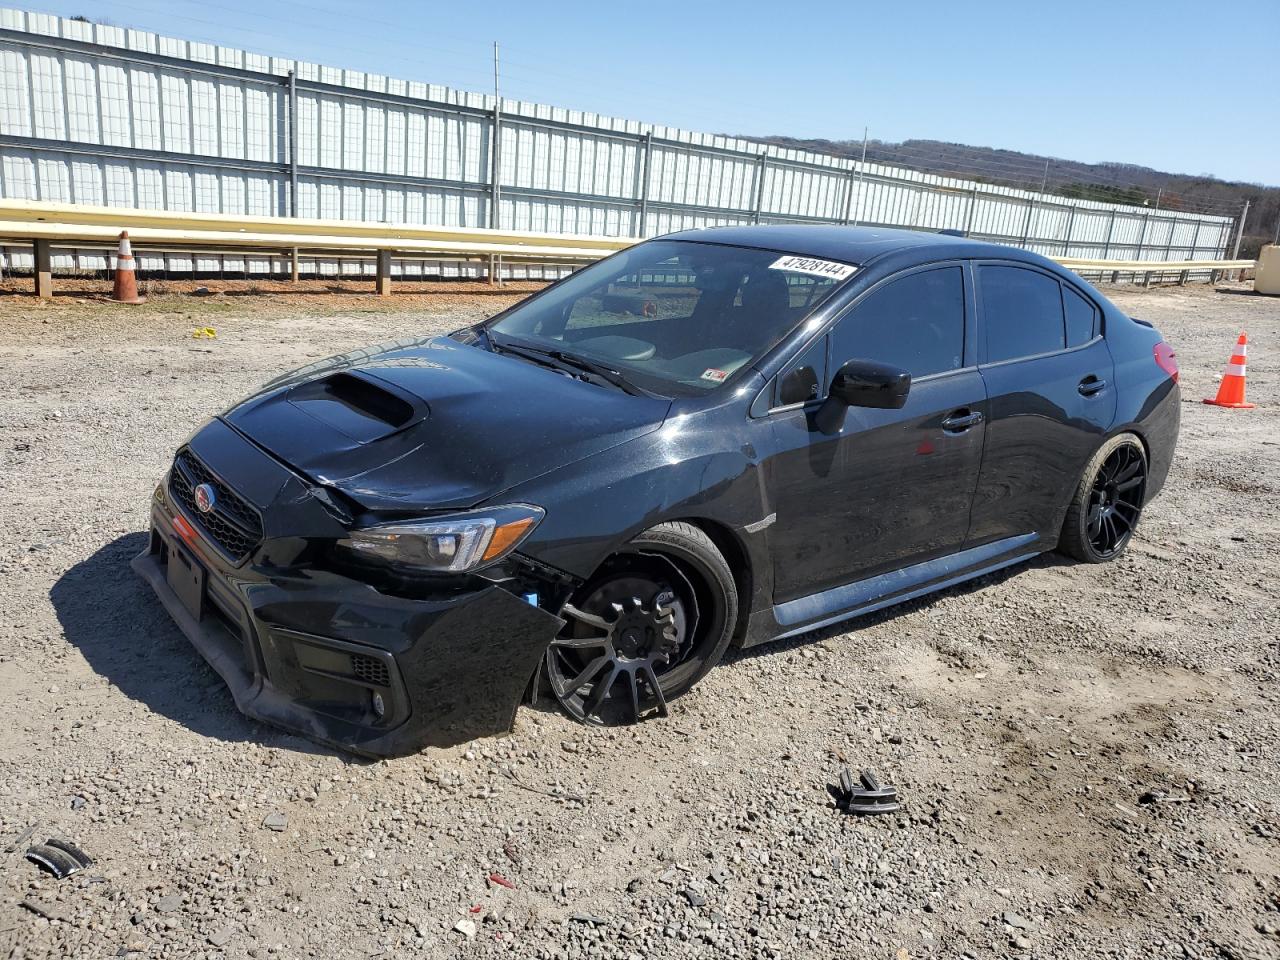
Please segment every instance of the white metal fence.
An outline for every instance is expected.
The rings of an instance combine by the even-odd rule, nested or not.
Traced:
[[[613,236],[650,236],[688,227],[759,222],[839,222],[954,230],[1060,257],[1129,260],[1215,260],[1227,255],[1234,219],[1071,199],[755,143],[505,99],[498,110],[493,97],[53,16],[0,8],[0,198],[235,214],[329,218],[419,225],[466,226]],[[156,253],[140,257],[142,269],[270,272],[288,268],[273,257]],[[102,251],[70,250],[55,255],[57,268],[104,269],[108,263]],[[404,260],[396,266],[400,275],[469,272],[468,265]],[[370,272],[371,263],[326,259],[320,272]],[[29,252],[9,248],[9,264],[29,268]],[[512,267],[520,275],[541,268]]]

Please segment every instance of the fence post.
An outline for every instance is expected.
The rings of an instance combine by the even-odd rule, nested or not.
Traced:
[[[766,169],[767,157],[766,153],[760,153],[757,158],[757,165],[755,173],[756,180],[755,185],[753,208],[753,223],[759,224],[761,217],[763,200],[764,178]]]
[[[1246,200],[1242,212],[1239,225],[1237,232],[1232,255],[1233,260],[1239,259],[1239,253],[1245,229],[1249,209],[1250,205],[1250,201]],[[1239,271],[1228,271],[1228,275],[1235,273],[1238,280]]]
[[[1144,248],[1148,224],[1150,216],[1149,209],[1144,215],[1142,222],[1139,240],[1134,259],[1141,260]]]
[[[49,299],[53,297],[51,266],[51,252],[50,241],[46,239],[37,239],[33,243],[35,293],[38,298]]]
[[[1202,226],[1202,221],[1198,218],[1194,221],[1195,227],[1190,252],[1187,259],[1195,261],[1198,251],[1198,241],[1200,230]]]
[[[488,220],[490,229],[498,229],[500,225],[500,211],[501,191],[500,187],[501,159],[500,149],[501,143],[501,111],[500,98],[496,96],[492,122],[492,131],[490,149],[490,161],[491,173],[490,190],[491,200]]]
[[[1024,222],[1023,234],[1020,246],[1023,250],[1027,248],[1030,233],[1032,213],[1035,207],[1035,196],[1029,197],[1026,216]]]
[[[857,208],[854,216],[853,225],[857,226],[860,222],[863,204],[863,194],[864,174],[866,162],[868,139],[868,128],[864,126],[864,136],[860,161],[858,165],[858,175],[857,179],[858,187],[858,195]]]
[[[646,237],[648,214],[652,149],[652,130],[643,135],[643,142],[641,164],[642,168],[640,190],[640,207],[638,229],[638,238]]]
[[[967,206],[964,230],[964,234],[967,238],[971,234],[978,189],[976,183],[971,189]]]
[[[852,211],[855,179],[855,169],[851,166],[846,175],[846,194],[842,219],[842,223],[846,225],[850,224]]]
[[[1116,215],[1116,210],[1113,208],[1110,213],[1107,232],[1104,244],[1103,259],[1108,259],[1110,255],[1110,251]]]
[[[1165,250],[1164,258],[1167,262],[1170,259],[1177,227],[1179,222],[1176,215],[1172,220],[1169,230],[1169,238]]]
[[[379,296],[389,296],[391,292],[391,250],[379,249],[377,255],[376,291]]]
[[[915,202],[908,219],[907,228],[914,228],[920,226],[921,216],[921,208],[923,205],[923,198],[928,188],[923,182],[918,184],[915,193]]]
[[[1074,222],[1077,210],[1077,206],[1073,204],[1069,208],[1066,232],[1063,249],[1063,257],[1070,257],[1070,249],[1073,232]]]
[[[857,182],[858,186],[857,195],[857,202],[854,214],[853,225],[857,227],[860,223],[864,205],[865,183],[864,175],[865,159],[859,165]]]
[[[290,172],[290,199],[289,208],[291,217],[295,218],[299,217],[298,194],[298,98],[295,70],[289,70],[288,78],[288,149]],[[296,280],[296,255],[294,261],[294,280]]]

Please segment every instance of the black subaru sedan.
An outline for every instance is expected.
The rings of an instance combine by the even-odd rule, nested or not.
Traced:
[[[1057,550],[1085,563],[1118,557],[1170,469],[1180,418],[1174,353],[1150,324],[1128,317],[1075,275],[1033,253],[937,234],[821,226],[698,229],[639,244],[578,272],[474,328],[350,353],[285,375],[204,425],[179,451],[153,498],[150,547],[134,562],[179,626],[222,677],[244,713],[360,754],[396,754],[507,731],[524,697],[552,696],[569,715],[591,724],[628,723],[662,714],[714,666],[727,648],[797,635]]]

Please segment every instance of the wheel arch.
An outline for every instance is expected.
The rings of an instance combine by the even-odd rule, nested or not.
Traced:
[[[728,526],[718,521],[703,517],[687,516],[671,518],[676,521],[690,524],[703,532],[723,555],[733,576],[738,595],[737,613],[731,643],[734,647],[740,645],[746,634],[756,580],[749,552],[737,533]]]
[[[1152,472],[1156,467],[1151,437],[1142,424],[1134,422],[1122,425],[1109,432],[1102,442],[1105,443],[1116,436],[1127,433],[1136,437],[1141,445],[1148,465],[1148,485],[1143,505],[1152,501],[1163,486],[1163,478],[1154,478]]]
[[[747,544],[738,532],[724,522],[704,516],[677,514],[649,523],[608,550],[601,556],[590,573],[581,578],[583,582],[588,581],[629,543],[632,536],[665,523],[684,523],[696,528],[708,538],[725,559],[733,578],[738,597],[737,609],[731,643],[734,647],[740,645],[746,635],[754,593],[761,585]]]
[[[1152,452],[1151,443],[1146,431],[1140,423],[1126,423],[1113,427],[1102,439],[1095,450],[1095,454],[1101,446],[1115,437],[1127,433],[1136,436],[1142,445],[1144,454],[1150,462]]]
[[[1097,442],[1092,448],[1080,468],[1081,473],[1070,486],[1066,496],[1058,509],[1050,529],[1057,531],[1057,536],[1060,541],[1062,528],[1079,484],[1083,477],[1083,471],[1088,469],[1089,465],[1103,447],[1117,437],[1124,434],[1131,434],[1137,437],[1149,465],[1151,461],[1151,443],[1140,424],[1130,422],[1117,424],[1098,436]]]

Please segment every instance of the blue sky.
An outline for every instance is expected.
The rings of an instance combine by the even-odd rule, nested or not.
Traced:
[[[1280,111],[1274,70],[1280,59],[1280,2],[1269,0],[1226,12],[1192,2],[931,2],[725,2],[649,0],[643,3],[488,0],[479,3],[304,0],[82,0],[34,3],[29,7],[289,57],[471,89],[492,90],[492,41],[502,45],[504,95],[710,132],[860,139],[865,125],[878,140],[925,138],[1016,149],[1084,161],[1115,160],[1180,172],[1280,184]]]

